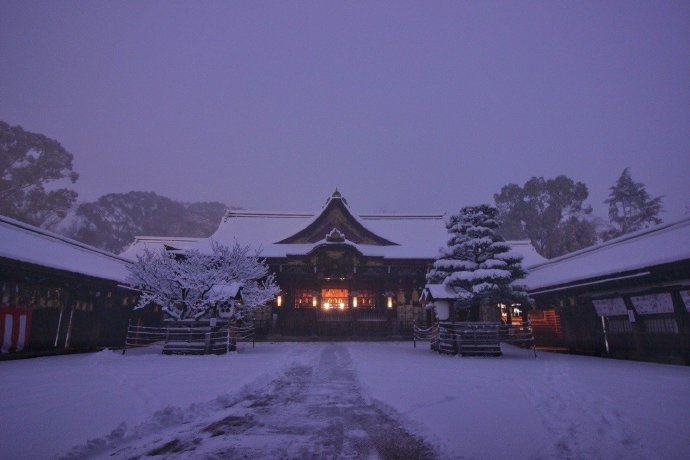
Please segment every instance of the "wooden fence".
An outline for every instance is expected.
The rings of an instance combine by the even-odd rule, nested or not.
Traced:
[[[427,341],[431,343],[432,350],[445,354],[460,354],[464,356],[501,356],[500,342],[504,342],[531,348],[536,358],[536,351],[533,331],[529,323],[516,324],[512,325],[500,323],[486,322],[440,322],[433,326],[425,328],[414,326],[414,347],[417,341]]]
[[[149,327],[132,325],[128,326],[123,355],[127,349],[145,347],[160,347],[163,354],[223,354],[235,350],[239,341],[251,341],[254,348],[255,329],[252,323],[242,326],[232,325],[225,323],[211,326],[208,322],[196,322],[192,323],[174,323],[164,327]]]

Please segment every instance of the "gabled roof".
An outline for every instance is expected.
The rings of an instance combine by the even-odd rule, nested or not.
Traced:
[[[382,246],[391,246],[397,244],[373,232],[351,212],[346,201],[337,189],[328,200],[321,212],[302,228],[292,235],[275,243],[278,244],[296,244],[313,243],[321,240],[335,230],[344,236],[348,240],[358,244]]]
[[[471,296],[467,291],[461,288],[450,286],[443,284],[427,284],[424,289],[421,298],[422,301],[444,300],[458,300],[465,299]]]
[[[194,239],[139,237],[122,255],[132,259],[145,248],[163,248],[166,244],[182,250],[188,249],[209,250],[211,240],[227,245],[237,243],[260,249],[262,257],[281,258],[291,255],[306,255],[319,246],[334,244],[348,244],[365,256],[399,259],[415,259],[432,260],[438,257],[440,249],[446,245],[449,237],[445,224],[445,213],[425,214],[355,214],[337,190],[328,200],[319,213],[249,211],[245,210],[228,210],[216,232],[208,238]],[[511,247],[524,255],[524,266],[544,261],[528,241],[509,241]],[[344,241],[326,237],[335,229],[344,235]]]
[[[529,272],[523,282],[532,291],[549,287],[577,283],[598,278],[615,277],[623,273],[632,272],[656,266],[690,259],[690,217],[681,220],[653,227],[619,237],[600,244],[558,257],[530,267]]]
[[[261,211],[228,210],[218,229],[209,239],[226,244],[239,243],[262,249],[262,257],[282,257],[307,254],[317,246],[327,244],[341,244],[325,238],[335,228],[345,236],[345,241],[365,255],[391,258],[434,259],[448,238],[443,214],[415,214],[381,215],[375,214],[355,215],[343,197],[336,191],[327,201],[320,213],[265,212]],[[209,246],[208,240],[201,239],[194,247],[203,250]]]
[[[18,221],[4,216],[0,216],[0,257],[65,271],[118,282],[125,282],[128,273],[127,266],[131,264],[129,260],[51,232]]]

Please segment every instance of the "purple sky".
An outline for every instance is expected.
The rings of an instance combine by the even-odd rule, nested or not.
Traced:
[[[634,179],[645,182],[651,195],[665,194],[666,220],[682,217],[690,206],[690,2],[553,2],[111,2],[46,2],[1,0],[0,5],[0,120],[58,139],[75,157],[80,199],[94,199],[107,192],[150,190],[181,200],[217,200],[247,208],[313,211],[338,186],[354,207],[362,211],[455,211],[464,205],[488,201],[507,182],[523,183],[533,175],[552,177],[563,173],[590,186],[590,203],[605,217],[604,198],[624,167],[629,165]]]

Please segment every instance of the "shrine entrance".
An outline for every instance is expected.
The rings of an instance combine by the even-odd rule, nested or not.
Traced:
[[[282,291],[273,306],[274,324],[272,330],[275,334],[290,337],[304,336],[329,338],[412,337],[412,324],[426,317],[419,303],[419,293],[425,281],[425,274],[430,261],[425,258],[384,257],[387,252],[401,252],[401,245],[376,233],[365,225],[365,220],[353,215],[340,193],[336,191],[319,214],[294,234],[274,243],[286,255],[267,259],[272,272],[276,274],[276,280]]]
[[[341,289],[337,288],[331,289],[321,289],[321,306],[324,310],[337,309],[342,311],[350,308],[350,291],[347,289]],[[353,298],[353,303],[357,303],[356,298]]]

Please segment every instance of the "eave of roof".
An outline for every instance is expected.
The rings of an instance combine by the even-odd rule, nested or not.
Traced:
[[[530,291],[542,291],[553,288],[565,289],[574,284],[586,283],[594,281],[599,282],[655,267],[690,259],[690,217],[641,230],[571,253],[529,267],[528,274],[524,281]]]
[[[113,281],[125,282],[127,273],[126,267],[132,262],[119,256],[60,235],[4,216],[0,216],[0,256],[7,259],[20,261],[36,265]]]

